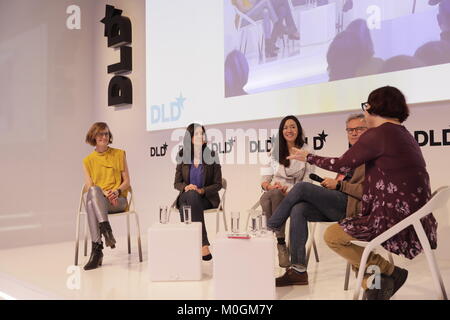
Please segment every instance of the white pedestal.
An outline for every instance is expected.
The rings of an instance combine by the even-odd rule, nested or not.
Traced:
[[[213,270],[214,299],[248,299],[255,300],[276,299],[275,284],[275,240],[272,233],[268,233],[265,237],[255,237],[247,240],[243,239],[228,239],[225,234],[220,235],[213,243],[214,263]]]
[[[201,254],[202,241],[201,226],[201,222],[194,222],[190,224],[179,223],[175,224],[166,224],[154,223],[148,230],[148,260],[150,280],[155,281],[196,280],[201,280],[202,273],[201,268],[202,259]]]

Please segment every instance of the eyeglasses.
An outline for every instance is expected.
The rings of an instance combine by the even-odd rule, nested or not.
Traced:
[[[346,128],[347,133],[350,134],[354,132],[360,133],[366,130],[368,128],[366,127],[356,127],[354,128]]]
[[[104,137],[109,137],[110,135],[110,133],[108,132],[100,132],[95,136],[99,137],[106,136]]]
[[[369,104],[368,102],[363,102],[362,104],[361,102],[361,107],[363,111],[366,111],[370,105]]]

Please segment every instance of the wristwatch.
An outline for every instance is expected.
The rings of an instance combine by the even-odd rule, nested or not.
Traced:
[[[120,196],[121,192],[121,190],[119,189],[115,190],[117,191],[117,196]]]
[[[341,188],[341,181],[338,181],[336,185],[335,191],[336,190],[340,190]]]

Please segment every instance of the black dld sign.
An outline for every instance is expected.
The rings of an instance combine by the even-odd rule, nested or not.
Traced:
[[[425,131],[422,130],[414,131],[414,136],[420,147],[425,146],[429,144],[431,146],[446,146],[450,145],[450,129],[443,129],[441,132],[433,130]]]
[[[107,69],[108,74],[113,73],[114,77],[110,80],[108,88],[108,106],[116,106],[126,104],[132,104],[132,84],[129,78],[121,74],[132,71],[132,48],[128,45],[132,43],[132,30],[130,18],[122,16],[122,10],[116,9],[114,6],[106,5],[106,13],[101,22],[105,24],[104,36],[108,38],[108,48],[120,49],[120,62],[108,66]]]

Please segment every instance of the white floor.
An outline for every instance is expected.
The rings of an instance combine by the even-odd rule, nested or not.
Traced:
[[[82,269],[88,258],[81,255],[80,268],[71,269],[74,257],[74,243],[69,242],[4,250],[0,250],[0,299],[156,299],[171,300],[186,299],[203,300],[212,299],[212,261],[203,262],[203,281],[165,282],[149,282],[147,270],[146,239],[144,235],[143,242],[144,263],[139,263],[136,244],[132,241],[132,255],[127,255],[126,239],[119,239],[116,249],[112,250],[108,248],[104,250],[103,266],[97,270],[86,271]],[[312,255],[309,270],[309,285],[277,288],[277,298],[285,300],[298,299],[351,299],[355,280],[352,273],[348,292],[343,290],[345,267],[345,261],[329,250],[317,236],[320,262],[316,264]],[[425,257],[422,255],[411,261],[395,256],[396,264],[405,267],[409,270],[409,277],[404,286],[392,299],[437,299]],[[446,287],[450,289],[450,260],[438,259],[439,264]],[[75,284],[78,276],[80,288],[68,289]],[[277,268],[274,277],[282,274],[284,269]]]

